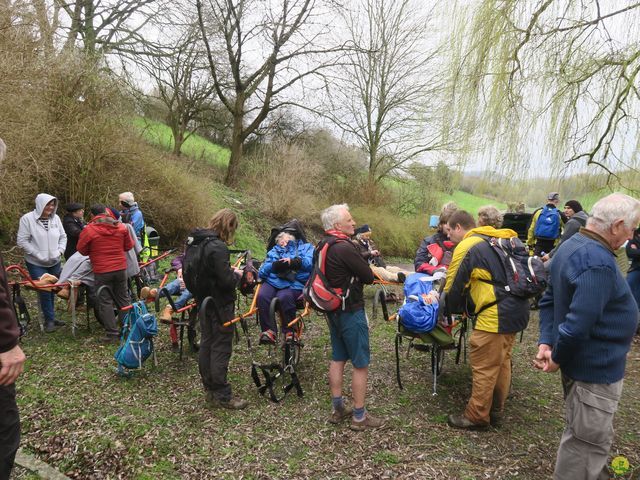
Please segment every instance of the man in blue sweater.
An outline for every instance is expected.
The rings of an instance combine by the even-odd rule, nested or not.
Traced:
[[[585,228],[560,245],[553,259],[550,272],[550,283],[540,303],[540,340],[535,365],[547,373],[561,369],[566,411],[566,425],[559,446],[553,479],[608,479],[607,458],[613,439],[613,419],[622,390],[626,359],[638,320],[638,307],[624,278],[616,264],[614,252],[631,237],[640,220],[640,202],[624,194],[615,193],[598,201],[594,206]]]

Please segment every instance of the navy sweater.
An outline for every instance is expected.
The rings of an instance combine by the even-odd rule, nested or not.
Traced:
[[[551,264],[550,283],[540,303],[540,343],[551,345],[553,349],[552,359],[560,366],[563,373],[572,379],[589,383],[610,384],[623,379],[627,355],[638,322],[638,308],[629,288],[615,261],[615,256],[602,237],[588,230],[582,230],[560,245]]]

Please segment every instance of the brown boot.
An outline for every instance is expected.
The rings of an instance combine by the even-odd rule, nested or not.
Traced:
[[[70,296],[70,287],[66,286],[68,287],[64,287],[55,294],[61,298],[68,300]]]
[[[158,318],[161,322],[171,323],[172,315],[174,311],[171,306],[172,305],[166,305],[162,312],[160,314]]]

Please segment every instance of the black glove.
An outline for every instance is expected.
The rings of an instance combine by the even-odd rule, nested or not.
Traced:
[[[272,268],[273,272],[277,273],[286,271],[290,268],[289,264],[283,260],[278,260],[272,264]]]
[[[297,257],[294,258],[290,260],[290,268],[293,270],[298,270],[302,267],[302,263],[301,258]]]

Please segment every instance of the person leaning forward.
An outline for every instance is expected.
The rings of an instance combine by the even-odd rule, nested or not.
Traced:
[[[550,283],[540,302],[540,330],[539,349],[533,364],[547,373],[560,369],[565,400],[565,427],[558,450],[553,479],[608,479],[607,458],[614,437],[613,420],[622,391],[627,354],[637,326],[638,308],[628,285],[616,264],[614,251],[632,237],[634,229],[640,220],[640,202],[625,194],[611,194],[595,203],[585,228],[561,244],[553,258],[550,271]]]
[[[328,422],[336,424],[351,416],[350,429],[357,431],[383,426],[383,421],[371,415],[365,408],[365,402],[370,354],[368,322],[364,311],[363,284],[371,284],[374,280],[374,275],[367,262],[350,239],[355,229],[355,223],[346,204],[332,205],[321,213],[321,218],[326,236],[317,247],[316,253],[331,236],[338,240],[327,250],[325,268],[326,277],[331,288],[342,288],[351,283],[345,303],[344,309],[327,314],[330,331],[332,350],[332,358],[329,369],[329,381],[333,410]],[[352,383],[353,409],[346,407],[342,395],[342,389],[345,364],[350,359],[353,366]]]
[[[526,328],[529,318],[529,305],[527,299],[516,297],[505,292],[502,286],[508,284],[504,267],[485,237],[510,238],[517,236],[516,232],[510,229],[497,229],[489,225],[473,228],[473,218],[468,212],[458,211],[449,218],[450,238],[457,243],[447,277],[445,288],[446,304],[450,312],[457,313],[465,311],[476,317],[470,340],[470,360],[472,372],[472,394],[462,415],[449,415],[448,422],[453,428],[472,429],[485,429],[490,425],[499,426],[511,382],[511,356],[516,334]]]

